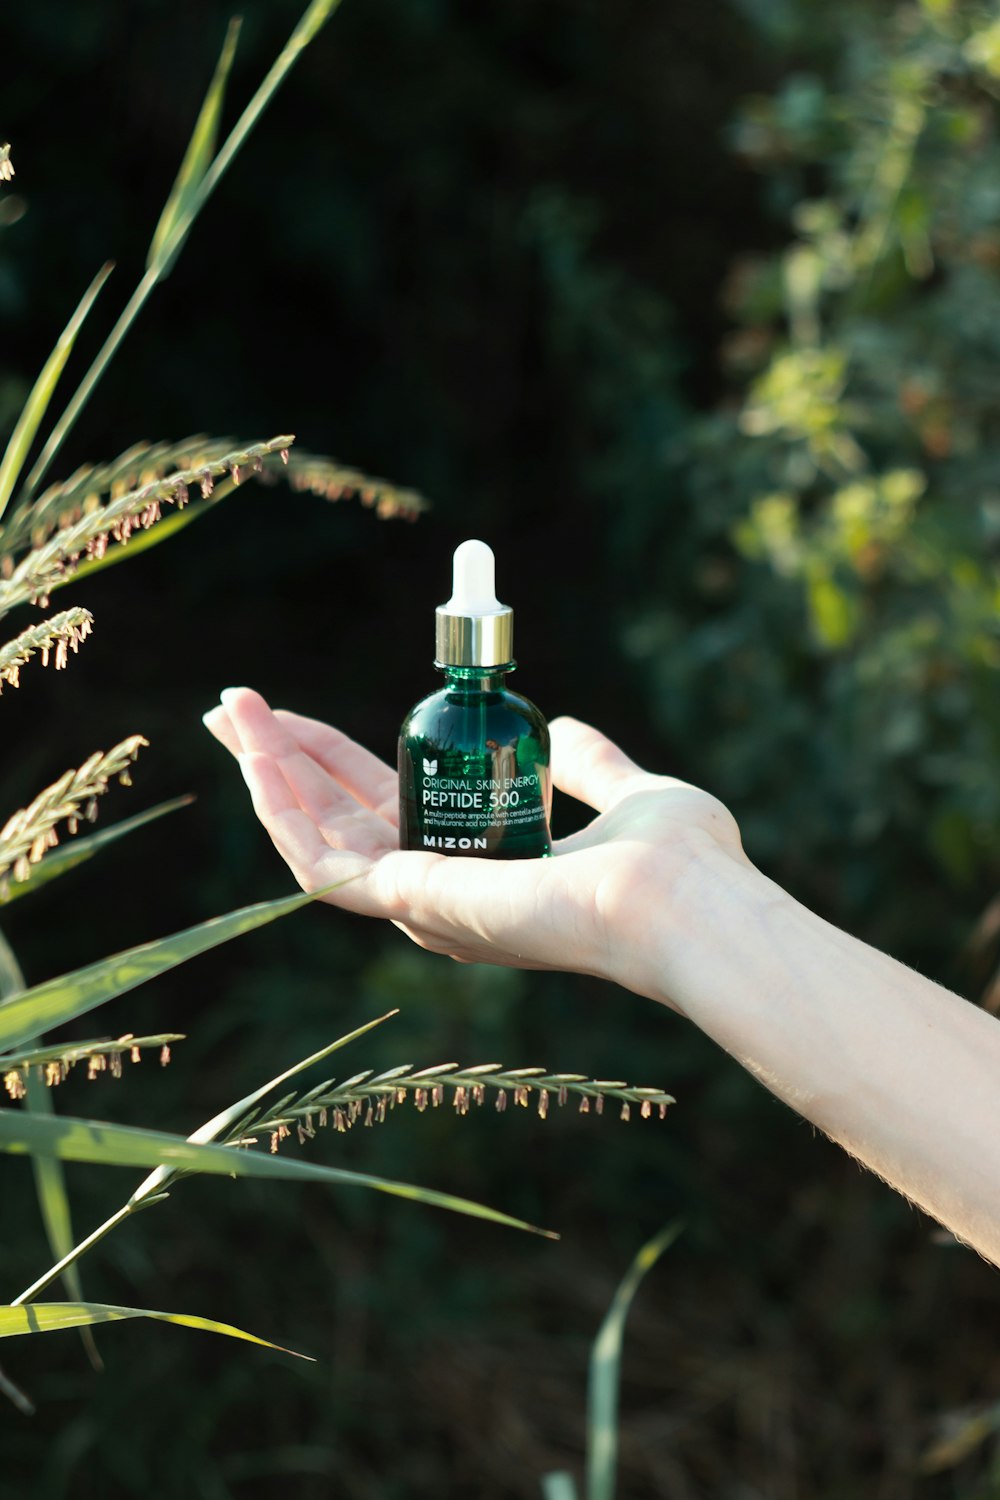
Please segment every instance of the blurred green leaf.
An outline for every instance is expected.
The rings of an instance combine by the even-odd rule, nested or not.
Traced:
[[[855,631],[857,623],[857,608],[855,602],[831,575],[817,565],[809,569],[807,588],[807,597],[812,625],[821,644],[827,649],[836,650],[849,642]]]
[[[626,1319],[633,1299],[644,1277],[682,1232],[683,1224],[675,1220],[642,1247],[619,1286],[593,1346],[589,1368],[588,1401],[586,1500],[614,1500],[616,1481],[618,1437],[617,1432],[621,1357]]]
[[[544,1476],[542,1483],[542,1489],[544,1500],[577,1500],[577,1489],[572,1475],[565,1471],[557,1471]]]

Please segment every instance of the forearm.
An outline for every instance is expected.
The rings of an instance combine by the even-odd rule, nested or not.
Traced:
[[[1000,1264],[1000,1132],[996,1129],[1000,1089],[1000,1021],[820,919],[751,867],[709,857],[692,865],[675,887],[671,914],[656,941],[664,988],[658,998],[669,999],[781,1098],[994,1263]]]

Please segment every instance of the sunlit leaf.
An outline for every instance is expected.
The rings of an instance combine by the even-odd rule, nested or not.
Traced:
[[[143,825],[193,803],[194,795],[185,795],[162,803],[86,837],[78,838],[47,853],[44,859],[31,867],[27,879],[10,883],[5,897],[0,898],[0,905],[9,903],[36,890],[47,883],[90,859],[100,848],[122,837]]]
[[[173,262],[201,209],[208,200],[297,58],[337,8],[341,0],[312,0],[278,57],[219,150],[193,189],[186,205],[179,207],[169,234],[160,247],[160,258],[147,268],[115,325],[49,436],[23,487],[27,498],[36,491],[107,367],[153,289]]]
[[[153,236],[147,259],[147,269],[156,265],[161,279],[168,275],[183,241],[178,239],[169,255],[164,255],[164,249],[181,220],[189,215],[195,194],[203,179],[214,154],[225,89],[235,53],[241,24],[240,17],[231,20],[219,59],[180,169]]]
[[[43,418],[79,331],[97,296],[113,267],[109,261],[97,274],[84,295],[46,362],[23,407],[0,464],[0,517],[4,513],[40,423]]]
[[[169,1313],[155,1310],[77,1301],[33,1304],[14,1306],[0,1306],[0,1338],[64,1330],[68,1328],[126,1320],[142,1317],[227,1336],[309,1360],[313,1357],[290,1350],[225,1323],[196,1315]]]
[[[132,989],[200,953],[298,909],[315,898],[312,894],[302,894],[250,906],[208,921],[171,936],[140,945],[34,987],[0,1004],[0,1050],[9,1050]]]
[[[16,1109],[0,1109],[0,1151],[18,1155],[41,1153],[65,1160],[128,1167],[164,1166],[217,1175],[324,1183],[328,1185],[368,1187],[380,1192],[555,1238],[552,1234],[486,1206],[456,1196],[368,1174],[306,1162],[291,1157],[213,1144],[197,1144],[181,1136],[94,1120],[65,1117],[39,1118]]]

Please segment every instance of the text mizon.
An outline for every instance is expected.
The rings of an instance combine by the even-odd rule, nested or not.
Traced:
[[[450,849],[487,849],[487,839],[483,837],[473,837],[438,836],[423,834],[423,847]]]

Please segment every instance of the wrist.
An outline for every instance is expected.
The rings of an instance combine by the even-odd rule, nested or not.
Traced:
[[[690,829],[649,854],[606,927],[616,935],[608,977],[627,988],[660,1002],[699,1023],[706,995],[726,981],[726,969],[739,962],[753,928],[759,928],[761,914],[770,905],[792,899],[753,865],[738,846],[724,845],[700,829]]]

